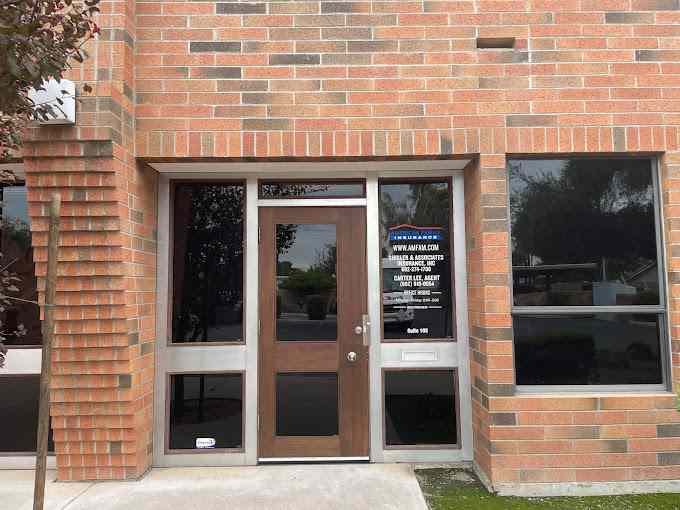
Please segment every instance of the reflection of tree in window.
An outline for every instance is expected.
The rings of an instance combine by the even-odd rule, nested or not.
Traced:
[[[27,203],[27,190],[25,186],[10,185],[0,188],[0,208],[1,212],[0,229],[0,267],[3,271],[3,278],[9,278],[10,297],[15,299],[4,300],[0,315],[0,330],[4,332],[5,343],[9,345],[38,345],[42,343],[39,315],[39,307],[32,302],[37,301],[37,282],[35,276]]]
[[[181,342],[196,342],[236,340],[241,339],[243,271],[243,187],[239,185],[183,184],[175,188],[175,214],[174,245],[175,249],[174,272],[174,340]]]
[[[658,304],[658,287],[652,181],[649,161],[640,160],[577,160],[544,162],[539,160],[510,161],[513,266],[515,284],[516,304],[590,305],[595,304]],[[611,282],[608,289],[598,283],[593,296],[593,282]],[[526,296],[518,301],[517,294],[534,293],[533,297]]]
[[[452,314],[450,248],[450,191],[448,182],[395,182],[385,181],[380,184],[381,227],[383,278],[383,320],[385,338],[432,338],[452,336]],[[444,255],[444,261],[436,263],[432,273],[440,275],[440,280],[430,289],[434,292],[440,292],[439,299],[440,311],[425,302],[417,306],[413,297],[405,291],[394,277],[401,275],[403,271],[395,261],[390,260],[394,248],[388,238],[389,230],[400,225],[410,225],[416,227],[433,227],[441,229],[442,239],[439,243],[439,252]],[[428,333],[413,333],[413,329],[422,329]]]

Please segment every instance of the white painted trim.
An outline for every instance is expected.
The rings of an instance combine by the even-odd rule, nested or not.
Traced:
[[[18,347],[14,348],[10,347],[5,361],[5,365],[0,372],[0,377],[11,375],[39,375],[41,371],[42,348],[22,348]]]
[[[35,463],[36,459],[35,454],[27,454],[23,455],[0,455],[0,470],[22,470],[35,469]],[[56,469],[56,458],[54,454],[47,454],[47,469]]]
[[[156,333],[155,350],[154,397],[153,466],[167,466],[172,464],[166,463],[164,454],[165,436],[166,404],[165,394],[166,390],[167,343],[168,335],[169,281],[170,245],[169,241],[170,229],[170,186],[168,177],[160,175],[158,179],[157,243],[156,306]]]
[[[308,199],[261,199],[256,203],[260,207],[338,207],[361,206],[366,206],[367,202],[366,198],[336,198],[314,199],[310,198]]]
[[[536,497],[587,496],[656,493],[680,493],[680,480],[656,480],[636,481],[605,482],[527,483],[516,484],[506,483],[493,484],[493,491],[502,496]]]
[[[446,368],[458,366],[459,362],[459,356],[457,342],[449,341],[433,341],[429,342],[398,342],[382,343],[381,348],[382,368]],[[415,359],[409,360],[409,355],[416,355]]]
[[[462,173],[453,177],[453,222],[455,291],[458,361],[458,384],[460,413],[459,414],[462,453],[465,460],[473,460],[473,440],[470,367],[467,290],[468,292],[466,249],[464,177]]]
[[[249,177],[246,184],[246,212],[245,253],[246,257],[245,266],[245,336],[246,340],[245,353],[245,363],[244,442],[246,462],[250,464],[256,464],[258,449],[258,381],[259,315],[259,215],[257,199],[258,195],[258,185],[257,178]]]
[[[380,264],[381,242],[380,232],[378,180],[376,176],[371,176],[366,179],[366,197],[367,203],[366,216],[367,226],[366,230],[367,268],[367,303],[370,323],[369,374],[369,422],[370,454],[372,462],[383,462],[383,409],[382,402],[383,396],[381,346],[381,340],[382,286]]]

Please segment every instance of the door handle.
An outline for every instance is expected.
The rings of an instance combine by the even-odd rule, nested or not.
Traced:
[[[370,346],[371,340],[370,333],[370,329],[371,323],[368,314],[362,314],[362,332],[363,338],[362,338],[364,346]]]

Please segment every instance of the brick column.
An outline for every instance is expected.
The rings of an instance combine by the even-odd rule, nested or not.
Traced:
[[[504,154],[494,155],[481,155],[476,163],[465,176],[467,253],[468,259],[468,292],[471,358],[471,375],[473,406],[474,452],[475,462],[486,477],[493,480],[492,445],[493,421],[503,418],[489,412],[489,398],[496,396],[512,395],[514,391],[514,379],[512,357],[512,336],[510,284],[510,249],[508,231],[507,180]]]
[[[155,309],[155,175],[148,170],[127,164],[115,155],[124,151],[110,141],[32,143],[26,147],[25,162],[38,284],[42,301],[46,266],[47,213],[51,193],[60,192],[63,198],[53,371],[51,412],[59,480],[138,478],[149,467],[151,460]]]

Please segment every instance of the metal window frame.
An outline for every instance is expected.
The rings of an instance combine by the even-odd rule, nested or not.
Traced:
[[[26,377],[35,376],[39,377],[41,368],[42,350],[42,344],[31,344],[29,345],[6,345],[9,351],[5,366],[0,373],[0,381],[16,377]],[[35,469],[35,452],[0,452],[0,469]],[[1,165],[12,170],[17,178],[16,182],[0,185],[0,203],[2,200],[4,187],[27,187],[25,180],[25,171],[21,163],[17,164]],[[56,458],[54,452],[48,452],[47,461],[48,469],[56,469]]]
[[[370,462],[454,462],[473,459],[472,413],[467,310],[467,283],[463,163],[454,160],[425,161],[373,161],[338,164],[323,162],[295,164],[295,168],[279,163],[228,163],[192,170],[189,163],[180,163],[175,172],[171,166],[159,166],[158,194],[157,317],[156,367],[154,394],[154,439],[153,466],[251,465],[263,460],[258,458],[258,297],[259,293],[258,256],[259,207],[365,206],[366,210],[368,314],[372,317],[369,374],[369,425]],[[171,247],[170,222],[172,204],[169,192],[171,181],[188,179],[198,181],[237,180],[246,181],[245,235],[244,343],[223,345],[167,344],[170,309],[169,304]],[[414,179],[451,178],[453,261],[456,342],[415,342],[381,343],[382,288],[380,270],[380,232],[378,180],[383,178]],[[245,402],[243,407],[244,435],[243,453],[165,453],[165,390],[167,372],[244,371]],[[461,447],[457,449],[383,449],[382,370],[398,367],[413,369],[448,368],[457,370],[459,384],[458,409]],[[337,173],[328,179],[344,178],[365,179],[366,197],[356,198],[260,199],[258,194],[260,181],[300,179],[324,179],[330,169]],[[434,352],[432,360],[414,361],[403,353]]]
[[[515,394],[522,395],[582,394],[659,393],[672,391],[671,370],[671,334],[667,311],[668,295],[668,283],[665,256],[665,231],[663,219],[663,196],[660,188],[661,179],[658,158],[649,155],[631,156],[596,156],[590,157],[553,154],[536,157],[529,155],[515,155],[507,157],[507,161],[530,159],[534,160],[577,159],[641,159],[649,161],[652,180],[654,208],[654,218],[660,303],[656,305],[567,306],[512,306],[511,316],[528,315],[556,315],[560,316],[599,313],[614,313],[621,314],[639,313],[656,314],[659,318],[661,368],[662,372],[662,384],[582,385],[515,385]],[[510,180],[509,175],[506,181],[508,229],[509,238],[512,239],[510,200]],[[512,253],[508,261],[510,278],[511,298],[514,304],[514,280],[512,276]],[[513,362],[513,376],[516,381],[516,359],[514,355],[514,326],[512,330]]]

